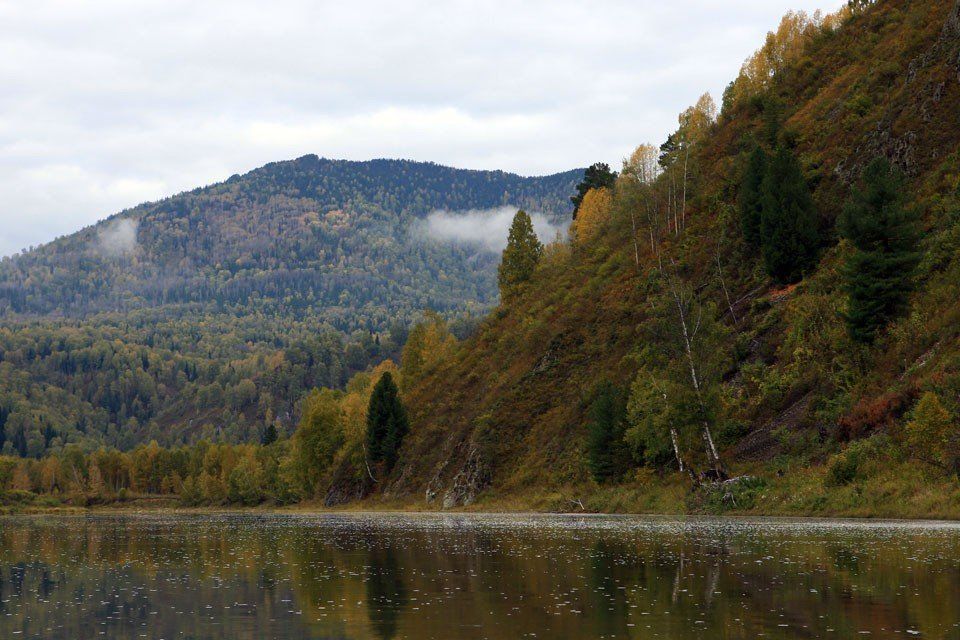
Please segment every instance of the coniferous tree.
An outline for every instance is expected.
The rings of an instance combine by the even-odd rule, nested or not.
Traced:
[[[263,433],[261,437],[261,445],[267,446],[275,442],[278,438],[278,433],[276,427],[272,422],[266,428]]]
[[[536,235],[529,215],[521,209],[514,217],[510,230],[507,245],[503,252],[501,263],[498,270],[498,281],[501,297],[505,299],[514,294],[521,285],[530,279],[543,252],[543,246]]]
[[[626,428],[627,406],[626,394],[610,382],[606,381],[599,384],[594,393],[589,412],[590,420],[588,427],[588,465],[594,480],[599,483],[611,482],[623,475],[629,466],[630,454],[624,438]]]
[[[767,273],[779,283],[787,284],[799,281],[816,263],[819,252],[819,229],[814,203],[799,162],[794,153],[782,145],[769,163],[763,183],[761,223],[760,228],[762,253]]]
[[[748,159],[741,185],[739,205],[741,228],[746,243],[751,247],[757,248],[761,246],[761,223],[763,208],[763,185],[767,169],[768,161],[767,155],[763,148],[758,145]]]
[[[611,170],[608,164],[604,163],[595,163],[585,170],[583,178],[576,188],[577,194],[571,197],[571,201],[574,205],[573,219],[575,219],[585,196],[592,189],[613,188],[617,177],[617,173]]]
[[[399,391],[390,372],[385,372],[375,386],[368,405],[366,443],[368,458],[374,462],[383,462],[388,470],[395,464],[402,441],[409,430],[408,418],[399,396]]]
[[[905,208],[903,201],[903,175],[885,159],[879,158],[868,165],[863,174],[862,187],[854,190],[842,216],[841,227],[844,235],[854,247],[854,252],[849,258],[843,270],[846,291],[849,297],[845,317],[851,337],[858,342],[871,343],[883,327],[906,310],[910,293],[913,288],[913,274],[919,261],[917,221],[914,213]]]

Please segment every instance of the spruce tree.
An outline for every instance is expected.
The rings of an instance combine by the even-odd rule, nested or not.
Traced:
[[[761,222],[763,207],[763,185],[767,169],[768,160],[767,155],[763,148],[758,145],[748,159],[741,185],[739,205],[741,229],[746,243],[752,248],[759,248],[761,244]]]
[[[577,194],[571,197],[571,201],[574,205],[573,218],[576,218],[585,195],[592,189],[613,188],[617,177],[617,173],[611,170],[608,164],[604,163],[596,163],[585,170],[583,178],[576,188]]]
[[[261,443],[263,446],[267,446],[277,441],[278,437],[278,433],[276,427],[272,422],[266,428],[263,433],[261,437]]]
[[[880,330],[906,310],[913,285],[913,275],[920,258],[917,248],[919,238],[915,214],[904,206],[903,175],[885,159],[877,158],[863,172],[861,188],[854,190],[841,218],[841,230],[855,249],[843,268],[844,287],[848,297],[848,306],[845,317],[851,337],[860,343],[872,343]]]
[[[408,417],[399,396],[399,391],[390,372],[385,372],[375,386],[368,406],[366,444],[368,457],[373,462],[383,462],[388,470],[394,466],[403,440],[409,429]]]
[[[589,412],[590,421],[588,427],[588,464],[591,474],[596,482],[601,483],[611,482],[622,476],[628,467],[630,456],[624,437],[626,425],[627,407],[626,394],[610,382],[605,381],[599,384],[594,392]]]
[[[811,194],[796,156],[786,146],[781,146],[769,163],[762,187],[762,206],[760,230],[762,253],[767,273],[782,285],[797,282],[815,266],[818,258],[820,241],[817,216]]]
[[[521,209],[514,217],[510,230],[507,245],[503,252],[501,263],[498,270],[498,282],[502,300],[516,293],[519,287],[530,279],[543,252],[543,246],[536,235],[529,215]]]

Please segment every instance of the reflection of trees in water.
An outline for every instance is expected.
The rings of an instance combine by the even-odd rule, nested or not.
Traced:
[[[408,603],[408,597],[395,550],[391,545],[381,548],[375,548],[371,550],[366,573],[366,584],[367,592],[366,603],[371,626],[382,640],[390,640],[396,635],[398,618],[400,613]]]
[[[596,612],[594,631],[598,636],[609,637],[621,637],[627,635],[629,604],[626,594],[626,586],[637,582],[639,572],[643,572],[643,564],[639,563],[628,547],[623,542],[601,538],[594,543],[590,556],[589,589],[592,610]]]
[[[0,527],[0,631],[29,614],[33,630],[58,622],[80,634],[101,624],[117,638],[135,638],[141,621],[164,630],[209,632],[207,604],[218,616],[216,624],[251,629],[276,638],[276,619],[293,638],[309,627],[311,637],[463,637],[464,629],[483,629],[483,637],[504,640],[537,630],[539,637],[689,637],[695,620],[705,637],[749,637],[774,630],[778,621],[817,636],[835,627],[837,637],[869,630],[876,636],[892,629],[924,629],[930,638],[951,629],[960,615],[959,539],[955,537],[801,536],[747,533],[632,533],[623,531],[486,529],[474,528],[408,529],[262,525],[243,526],[230,520],[197,526],[193,521],[162,527],[113,522],[51,527]],[[112,604],[70,614],[64,604],[79,600]],[[160,604],[164,611],[187,612],[189,617],[145,617]],[[237,601],[249,605],[238,613],[234,607]],[[120,626],[118,610],[129,626]]]

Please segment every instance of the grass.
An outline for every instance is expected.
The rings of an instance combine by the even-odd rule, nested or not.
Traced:
[[[688,477],[677,473],[662,475],[640,470],[635,478],[620,485],[600,486],[590,483],[551,488],[533,487],[498,494],[484,493],[471,506],[456,508],[453,512],[638,514],[647,515],[710,515],[867,518],[960,520],[960,481],[930,467],[885,456],[871,459],[854,480],[840,486],[831,480],[830,463],[807,467],[799,465],[779,476],[780,463],[754,464],[738,469],[740,473],[760,478],[734,491],[732,501],[716,491],[692,490]],[[42,513],[133,512],[163,512],[211,513],[224,511],[302,513],[331,512],[432,512],[440,510],[438,504],[428,504],[421,500],[376,497],[333,508],[311,501],[280,507],[268,503],[255,507],[182,507],[173,496],[140,496],[124,502],[97,505],[86,508],[73,506],[54,497],[10,492],[0,496],[0,514]]]

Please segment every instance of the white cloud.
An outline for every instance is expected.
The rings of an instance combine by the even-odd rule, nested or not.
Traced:
[[[501,252],[506,245],[511,224],[517,211],[517,207],[504,206],[492,209],[455,212],[439,210],[430,213],[423,222],[414,231],[436,241],[474,245],[492,252]],[[537,237],[544,243],[554,240],[559,233],[563,237],[566,233],[564,226],[552,224],[545,214],[537,212],[529,212]]]
[[[139,225],[138,221],[127,218],[113,220],[99,231],[95,251],[106,257],[117,257],[133,253],[138,248],[137,234]]]
[[[676,115],[707,89],[717,95],[786,9],[836,8],[840,0],[692,0],[670,3],[645,0],[489,2],[412,0],[402,3],[368,0],[346,3],[323,0],[244,0],[197,2],[190,0],[0,0],[0,256],[53,238],[139,202],[219,180],[269,162],[310,153],[339,158],[403,157],[473,168],[497,168],[529,174],[559,171],[601,160],[615,164],[639,142],[662,140],[675,125]]]

